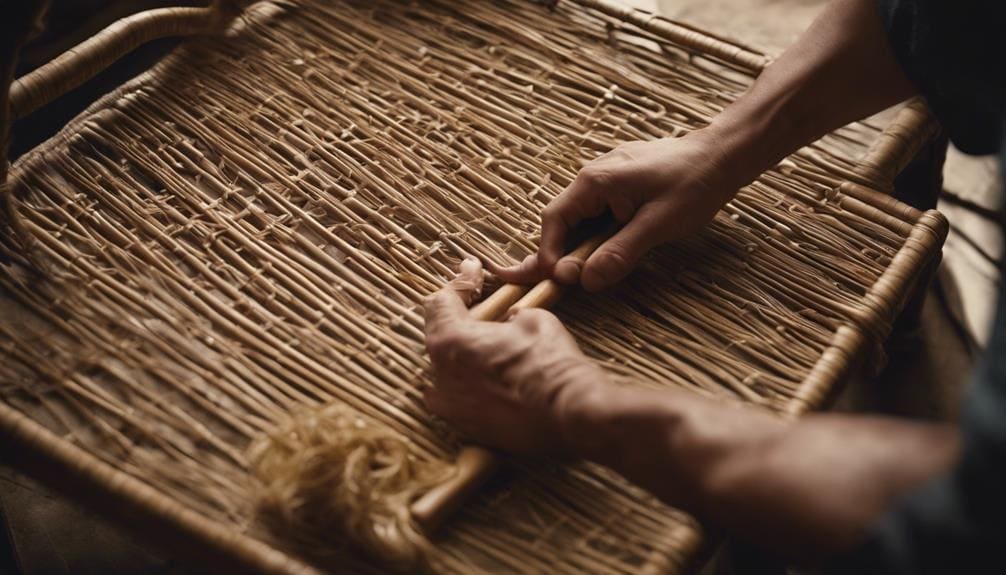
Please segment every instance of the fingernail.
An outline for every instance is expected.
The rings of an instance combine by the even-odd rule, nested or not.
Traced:
[[[554,269],[553,275],[555,279],[561,283],[571,284],[576,282],[580,275],[583,262],[579,260],[571,258],[565,258],[557,263]]]
[[[467,257],[461,262],[459,267],[460,271],[464,273],[464,272],[473,273],[481,266],[481,262],[477,258]]]
[[[507,273],[511,274],[515,277],[525,278],[528,274],[532,274],[536,271],[538,263],[536,254],[530,254],[521,260],[521,263],[505,269]]]

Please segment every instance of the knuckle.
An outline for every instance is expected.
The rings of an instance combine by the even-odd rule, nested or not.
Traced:
[[[558,222],[560,218],[560,211],[553,201],[542,210],[540,214],[542,225],[546,226],[554,224]]]
[[[626,143],[618,146],[611,152],[610,159],[620,162],[627,162],[632,161],[636,158],[633,152],[633,145],[630,143]]]
[[[513,324],[522,327],[528,325],[531,320],[530,310],[526,309],[522,309],[517,311],[513,317]]]
[[[589,164],[581,169],[577,176],[577,178],[584,187],[588,189],[606,189],[613,186],[616,178],[613,172],[605,167]]]
[[[553,314],[543,309],[537,308],[527,308],[518,311],[514,319],[515,323],[519,326],[530,331],[537,332],[554,321],[558,321]]]
[[[636,210],[636,206],[630,198],[624,194],[613,194],[608,198],[608,203],[617,221],[622,222],[626,222],[630,220]]]
[[[610,249],[605,251],[600,254],[600,261],[607,267],[617,272],[627,271],[632,266],[632,258],[628,255],[626,250],[621,246],[614,246]]]
[[[447,296],[446,289],[450,288],[445,287],[431,294],[424,299],[424,308],[427,313],[427,316],[432,313],[436,313],[438,309],[444,305],[445,299]]]
[[[431,333],[426,336],[425,341],[426,346],[431,355],[435,355],[441,352],[444,348],[443,336],[435,333]]]
[[[479,286],[477,285],[475,281],[468,278],[455,278],[449,283],[449,288],[454,291],[456,295],[466,306],[470,305],[472,300],[476,297]]]
[[[426,338],[427,347],[432,354],[440,355],[461,346],[462,339],[458,330],[448,330],[429,334]]]
[[[439,292],[435,292],[428,295],[423,299],[423,306],[427,313],[427,316],[437,305]]]
[[[557,330],[565,330],[564,326],[557,316],[552,313],[542,309],[542,314],[540,317],[540,324],[543,329],[553,332]]]

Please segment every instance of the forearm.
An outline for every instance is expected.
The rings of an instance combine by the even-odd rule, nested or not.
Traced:
[[[709,138],[722,155],[719,165],[728,173],[726,185],[737,187],[746,184],[790,153],[837,128],[882,110],[912,95],[913,89],[897,63],[883,29],[875,0],[832,0],[822,13],[796,43],[764,71],[750,90],[713,120],[707,128],[695,132],[694,136]]]
[[[575,454],[610,467],[663,500],[742,537],[795,558],[815,558],[852,546],[896,498],[954,464],[958,451],[956,431],[950,426],[905,422],[896,419],[814,414],[794,423],[750,408],[724,405],[683,392],[655,392],[596,386],[577,414],[566,419],[567,436],[572,439]]]

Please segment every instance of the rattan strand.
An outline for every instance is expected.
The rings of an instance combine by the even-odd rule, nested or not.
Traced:
[[[216,27],[222,27],[224,12],[217,2],[211,2],[211,6],[204,8],[168,8],[149,10],[120,20],[101,32],[24,77],[18,79],[12,84],[10,92],[10,113],[12,118],[24,117],[61,95],[81,85],[118,59],[142,44],[161,38],[210,32]]]
[[[251,24],[232,39],[194,41],[168,63],[95,107],[60,138],[15,166],[12,185],[24,201],[26,225],[54,278],[33,286],[4,275],[5,288],[33,317],[20,326],[3,325],[5,399],[105,461],[203,516],[283,546],[285,538],[255,529],[245,495],[249,481],[246,445],[300,408],[336,401],[403,434],[417,460],[447,459],[457,444],[421,407],[418,392],[426,380],[417,303],[446,279],[464,252],[499,261],[532,251],[538,211],[571,179],[582,161],[625,140],[677,134],[701,126],[750,82],[714,58],[699,58],[661,37],[564,2],[554,16],[526,3],[342,3],[298,6],[268,24]],[[919,217],[848,209],[854,197],[834,188],[858,167],[849,154],[877,132],[857,125],[808,148],[746,189],[704,234],[653,255],[627,284],[605,297],[575,296],[558,311],[587,350],[625,384],[684,387],[728,401],[748,401],[781,411],[798,399],[815,406],[821,398],[803,398],[803,385],[847,323],[882,334],[893,313],[885,308],[863,325],[863,300],[898,258]],[[504,490],[486,490],[428,551],[431,567],[449,571],[637,572],[645,566],[681,569],[697,544],[695,522],[594,466],[555,467],[517,463],[520,473]],[[878,297],[893,310],[896,300],[889,285]],[[939,231],[918,250],[931,255]],[[907,262],[896,273],[912,275],[918,262]]]

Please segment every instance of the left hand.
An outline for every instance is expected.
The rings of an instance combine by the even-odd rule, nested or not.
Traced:
[[[437,384],[426,392],[427,408],[479,442],[513,452],[572,456],[570,444],[563,432],[563,425],[583,403],[586,393],[606,378],[603,372],[580,351],[572,337],[553,314],[539,309],[520,310],[505,322],[478,321],[470,317],[467,305],[482,286],[482,268],[478,260],[468,259],[462,263],[459,276],[426,301],[426,339]]]

